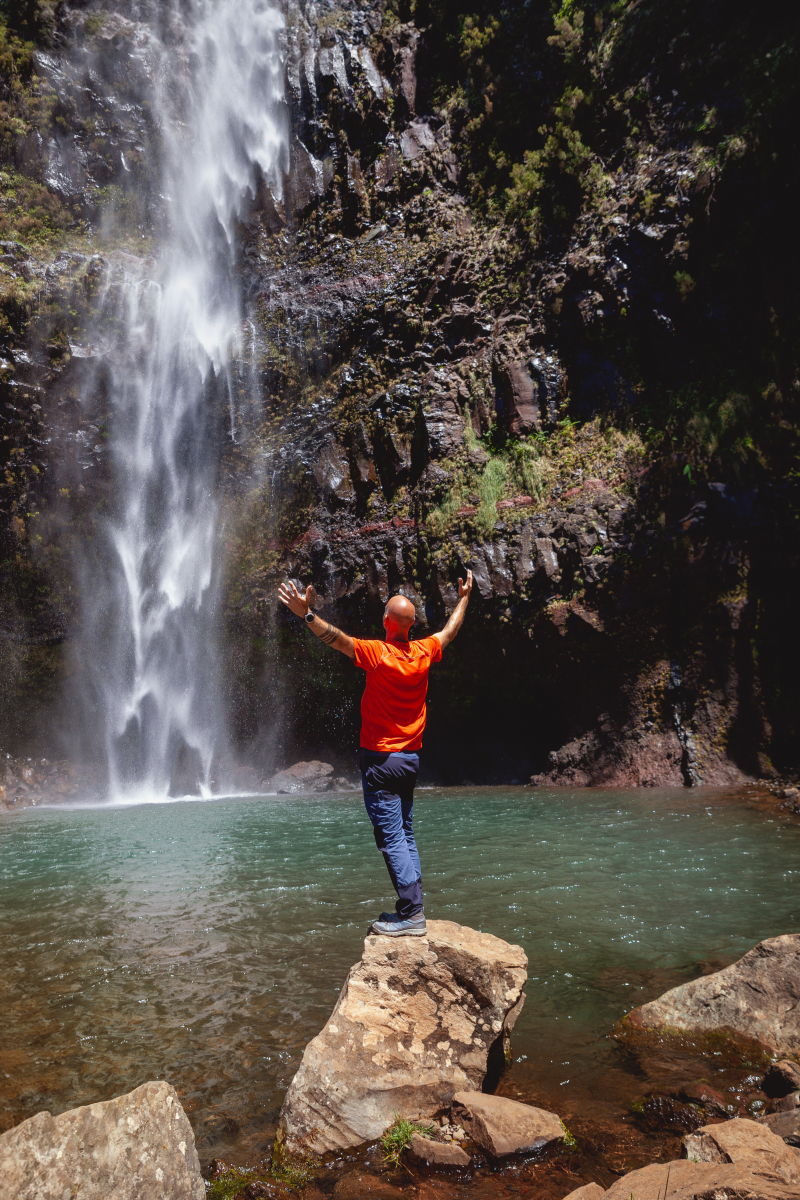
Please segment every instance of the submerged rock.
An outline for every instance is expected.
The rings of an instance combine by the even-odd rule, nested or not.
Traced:
[[[722,970],[670,990],[657,1000],[637,1008],[624,1019],[623,1028],[627,1031],[644,1030],[716,1034],[722,1032],[757,1042],[774,1054],[800,1054],[800,934],[788,934],[763,941],[737,962]]]
[[[453,1097],[452,1116],[462,1123],[471,1140],[495,1158],[518,1153],[526,1153],[543,1148],[551,1143],[565,1138],[566,1131],[559,1117],[553,1113],[503,1097],[475,1092],[460,1092]]]
[[[55,1117],[43,1111],[0,1136],[0,1174],[3,1195],[19,1200],[58,1200],[77,1195],[83,1200],[138,1200],[142,1197],[163,1197],[172,1200],[204,1200],[205,1190],[191,1127],[173,1086],[163,1081],[145,1083],[130,1093],[105,1102],[78,1107]]]
[[[429,921],[426,938],[390,938],[368,935],[361,960],[353,967],[325,1028],[307,1046],[299,1069],[290,1085],[280,1115],[278,1138],[292,1153],[348,1148],[381,1136],[399,1113],[411,1120],[429,1116],[449,1106],[456,1093],[481,1087],[486,1074],[490,1049],[502,1051],[502,1039],[523,1006],[521,990],[527,975],[527,959],[522,949],[493,936],[447,921]]]
[[[326,792],[334,786],[333,765],[316,760],[298,762],[275,775],[267,786],[278,794],[309,793]]]

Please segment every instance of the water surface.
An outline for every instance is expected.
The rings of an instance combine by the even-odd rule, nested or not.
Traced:
[[[125,1092],[148,1079],[167,1078],[178,1088],[196,1130],[201,1154],[251,1152],[265,1144],[304,1046],[324,1023],[371,920],[393,897],[359,797],[251,798],[87,810],[35,810],[0,818],[0,996],[4,1032],[0,1050],[0,1128],[7,1128],[44,1107],[53,1112]],[[708,960],[731,961],[763,937],[800,929],[800,830],[710,790],[552,792],[476,788],[419,792],[416,813],[429,916],[457,920],[523,945],[531,961],[527,1003],[514,1035],[515,1074],[565,1098],[586,1095],[615,1069],[625,1071],[624,1054],[606,1035],[623,1012],[699,971]]]

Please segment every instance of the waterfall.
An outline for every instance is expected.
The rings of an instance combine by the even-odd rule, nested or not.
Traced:
[[[262,0],[193,0],[161,8],[149,99],[161,143],[160,191],[165,213],[155,261],[124,257],[121,284],[114,289],[115,313],[101,316],[116,332],[104,355],[110,414],[113,507],[102,529],[103,551],[85,583],[84,656],[89,656],[93,712],[99,715],[112,795],[161,796],[210,791],[210,766],[224,739],[224,706],[217,641],[220,553],[217,481],[221,436],[212,419],[212,397],[226,396],[231,410],[229,434],[235,436],[235,396],[231,366],[253,335],[246,330],[237,261],[237,223],[263,183],[279,196],[288,156],[283,97],[282,16]]]

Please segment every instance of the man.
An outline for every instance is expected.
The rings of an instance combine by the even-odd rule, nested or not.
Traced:
[[[310,584],[303,596],[291,581],[278,589],[281,602],[308,624],[309,630],[328,645],[350,657],[366,674],[366,685],[361,706],[362,720],[360,761],[364,799],[378,848],[382,851],[397,897],[395,914],[382,913],[370,928],[373,932],[390,936],[423,936],[427,931],[424,913],[420,860],[412,828],[413,795],[419,769],[419,756],[426,719],[426,697],[430,664],[440,660],[444,648],[454,639],[463,622],[472,586],[472,572],[467,570],[466,584],[459,579],[459,600],[443,631],[413,643],[408,638],[416,617],[412,603],[401,595],[392,596],[384,610],[385,641],[351,638],[313,613],[316,591]]]

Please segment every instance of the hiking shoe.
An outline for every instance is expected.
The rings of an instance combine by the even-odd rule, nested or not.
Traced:
[[[402,919],[396,916],[387,920],[380,919],[373,922],[370,932],[387,936],[426,936],[428,927],[423,913],[420,916],[408,919]]]

